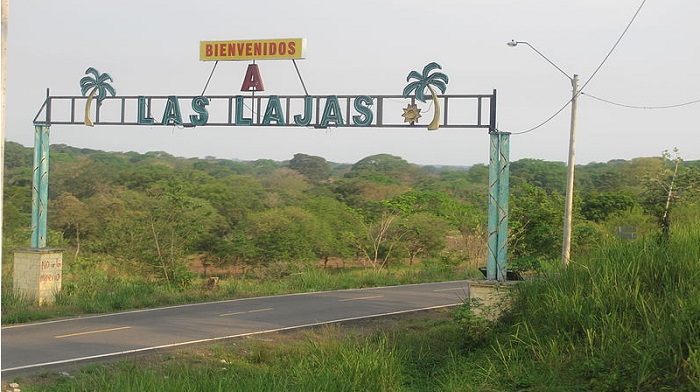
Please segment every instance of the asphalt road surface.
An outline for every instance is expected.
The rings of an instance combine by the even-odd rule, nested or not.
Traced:
[[[454,281],[435,283],[362,289],[321,292],[231,300],[74,318],[38,323],[8,326],[1,329],[1,370],[3,378],[11,373],[38,370],[92,361],[197,343],[203,343],[244,336],[314,326],[323,324],[369,318],[458,305],[468,296],[468,281]]]

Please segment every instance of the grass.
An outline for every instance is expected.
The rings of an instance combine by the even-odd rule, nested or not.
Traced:
[[[429,390],[441,364],[448,361],[453,352],[450,343],[459,340],[460,332],[446,311],[420,313],[409,318],[389,318],[374,322],[360,322],[347,326],[333,326],[289,333],[281,333],[223,343],[207,348],[186,350],[153,358],[87,366],[72,375],[44,374],[32,379],[17,379],[23,391],[228,391],[398,391]],[[426,345],[425,335],[440,345],[436,347]]]
[[[700,346],[700,230],[696,226],[679,229],[669,242],[646,240],[631,243],[621,242],[607,245],[587,260],[520,288],[515,313],[511,315],[511,328],[508,334],[499,338],[494,347],[496,354],[495,366],[501,370],[501,387],[505,390],[524,388],[555,390],[633,391],[696,390],[688,381],[696,380],[700,370],[697,366],[697,350]]]

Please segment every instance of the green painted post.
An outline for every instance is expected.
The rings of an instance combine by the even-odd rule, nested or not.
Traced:
[[[498,175],[499,179],[498,184],[498,233],[497,270],[497,277],[498,281],[507,281],[507,275],[508,232],[509,216],[508,206],[509,196],[509,133],[499,133],[499,166]]]
[[[32,198],[31,246],[34,248],[46,248],[47,226],[48,198],[49,142],[49,125],[45,124],[35,124],[34,152],[33,175]]]
[[[487,256],[487,272],[486,279],[491,281],[496,280],[497,276],[498,242],[498,203],[499,181],[499,146],[500,142],[499,133],[490,133],[489,185],[488,216],[488,233]]]

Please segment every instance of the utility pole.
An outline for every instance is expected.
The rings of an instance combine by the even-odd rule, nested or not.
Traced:
[[[569,143],[567,183],[564,220],[564,228],[562,252],[562,263],[567,267],[570,261],[570,255],[572,231],[572,213],[573,207],[575,152],[575,138],[577,119],[577,99],[579,94],[578,87],[578,75],[574,74],[572,80],[571,118],[570,123],[570,134]]]
[[[0,248],[2,245],[2,237],[3,215],[4,207],[3,203],[4,195],[4,177],[5,143],[6,108],[7,65],[7,46],[8,22],[9,0],[2,0],[0,12],[1,12],[1,46],[0,50],[1,70],[1,80],[2,90],[1,94],[0,147]]]
[[[506,44],[510,47],[515,47],[521,44],[528,46],[570,80],[572,85],[571,112],[570,129],[569,148],[567,170],[567,184],[566,193],[563,236],[562,257],[562,262],[564,266],[568,266],[570,259],[570,254],[572,231],[572,220],[573,198],[575,163],[575,138],[577,119],[577,100],[579,93],[579,89],[578,85],[579,79],[577,73],[571,77],[558,66],[528,42],[512,40]]]

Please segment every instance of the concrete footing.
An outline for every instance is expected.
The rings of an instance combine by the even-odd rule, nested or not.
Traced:
[[[13,289],[15,293],[36,300],[40,304],[54,303],[56,294],[61,290],[62,284],[62,249],[40,248],[15,249],[14,256]]]
[[[472,310],[474,314],[492,320],[498,319],[504,311],[508,310],[512,304],[510,293],[513,287],[521,281],[507,281],[503,282],[497,281],[491,281],[483,279],[474,279],[469,281],[469,297]]]

